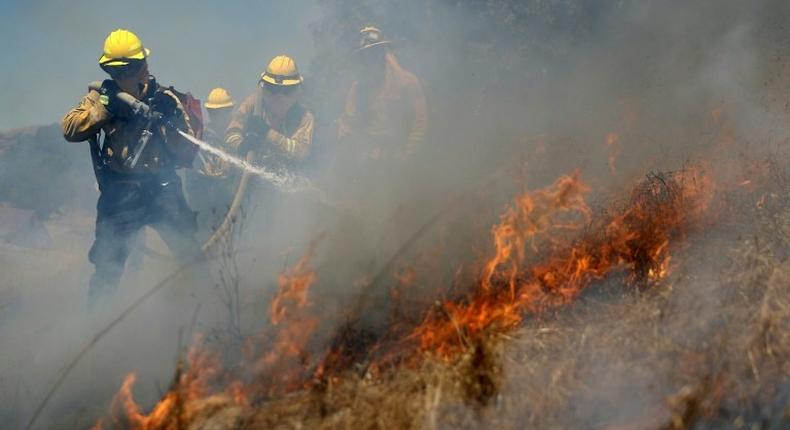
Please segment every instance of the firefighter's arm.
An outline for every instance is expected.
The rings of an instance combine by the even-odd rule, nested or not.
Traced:
[[[315,123],[313,114],[306,110],[296,131],[290,136],[286,136],[275,130],[270,128],[266,134],[266,138],[272,145],[283,153],[286,157],[299,160],[305,158],[309,153],[313,138]]]
[[[176,95],[166,89],[154,99],[154,104],[153,108],[161,113],[174,125],[180,130],[192,136],[196,135],[192,128],[190,119],[184,107]],[[163,126],[166,139],[168,143],[167,147],[174,156],[180,166],[187,166],[191,165],[197,151],[197,147],[191,142],[182,136],[177,131]]]
[[[408,94],[413,112],[413,123],[406,148],[408,153],[414,152],[419,145],[423,142],[427,125],[427,109],[425,97],[422,87],[419,81],[416,78],[408,87]]]
[[[254,100],[251,98],[247,98],[233,114],[225,135],[225,142],[229,150],[233,152],[238,153],[241,146],[244,140],[244,136],[248,120],[253,110]]]
[[[70,142],[78,142],[87,140],[96,135],[100,131],[102,126],[109,121],[111,115],[99,100],[99,93],[95,91],[90,91],[87,95],[83,97],[79,104],[65,115],[61,123],[64,138]]]

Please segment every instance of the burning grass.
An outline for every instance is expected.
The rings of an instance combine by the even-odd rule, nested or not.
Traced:
[[[779,425],[788,419],[790,336],[790,271],[786,259],[790,218],[788,183],[783,177],[749,191],[717,184],[700,169],[650,176],[633,190],[629,198],[596,212],[585,202],[589,189],[576,174],[559,178],[552,186],[517,196],[492,229],[493,251],[468,289],[454,292],[423,311],[422,319],[393,323],[387,330],[361,342],[351,320],[322,354],[315,351],[319,314],[308,313],[310,285],[319,281],[309,268],[311,252],[280,279],[280,290],[271,307],[272,331],[249,348],[245,373],[218,370],[217,363],[196,352],[164,398],[145,416],[131,398],[132,378],[127,379],[116,400],[115,426],[145,429],[252,428],[571,428],[689,428],[695,426]],[[728,196],[747,202],[733,214],[723,209]],[[739,232],[730,227],[740,220],[749,226]],[[407,284],[420,281],[408,270]]]

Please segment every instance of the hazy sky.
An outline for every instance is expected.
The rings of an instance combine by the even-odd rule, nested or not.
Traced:
[[[119,27],[134,30],[152,52],[149,68],[160,82],[194,94],[202,100],[213,86],[226,86],[238,100],[254,88],[258,76],[270,58],[280,53],[291,54],[304,70],[314,54],[309,24],[317,19],[319,11],[316,0],[262,1],[243,0],[230,2],[198,0],[155,1],[77,0],[64,1],[16,0],[0,0],[0,80],[3,84],[0,106],[0,129],[56,122],[84,93],[89,82],[106,77],[97,64],[104,39],[109,32]]]

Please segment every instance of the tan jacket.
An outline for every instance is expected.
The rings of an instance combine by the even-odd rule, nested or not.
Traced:
[[[190,157],[194,150],[193,144],[173,131],[163,129],[155,130],[134,169],[129,168],[123,164],[132,155],[145,125],[141,120],[127,118],[113,118],[99,99],[101,94],[92,89],[82,99],[79,104],[65,115],[62,121],[63,137],[70,142],[79,142],[89,140],[103,131],[105,136],[101,154],[107,167],[116,172],[132,174],[143,173],[155,173],[165,169],[171,169],[178,167],[179,161]],[[146,85],[143,94],[150,98],[156,91],[162,91],[169,96],[174,98],[180,114],[172,120],[179,128],[189,134],[194,135],[188,116],[177,97],[171,91],[160,88],[152,78]]]
[[[382,147],[386,151],[402,149],[410,153],[423,141],[427,123],[426,101],[421,85],[415,76],[401,67],[392,53],[387,53],[384,81],[378,86],[368,89],[358,80],[352,84],[346,98],[344,113],[338,121],[338,135],[340,139],[351,138],[363,144]]]
[[[295,104],[282,120],[277,121],[264,111],[261,92],[257,92],[245,99],[234,114],[228,128],[225,140],[229,147],[237,152],[244,139],[250,118],[257,115],[269,124],[270,128],[262,142],[257,142],[252,145],[259,145],[257,149],[262,151],[273,150],[275,154],[290,160],[301,160],[309,155],[313,138],[315,123],[314,115],[299,103]]]

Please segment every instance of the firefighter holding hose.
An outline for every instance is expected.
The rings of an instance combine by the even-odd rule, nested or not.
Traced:
[[[88,93],[62,120],[63,135],[68,142],[88,141],[100,192],[97,208],[95,239],[88,256],[96,268],[90,280],[89,305],[95,305],[97,301],[115,290],[121,278],[133,238],[146,225],[155,228],[174,255],[183,260],[191,259],[199,253],[199,246],[194,237],[196,226],[195,214],[186,203],[176,168],[192,166],[198,148],[178,133],[178,129],[193,136],[193,129],[202,129],[199,109],[195,112],[195,98],[159,85],[149,73],[147,60],[150,52],[133,32],[119,28],[107,36],[98,64],[111,78],[91,85]],[[98,142],[103,134],[103,143]]]
[[[256,92],[246,98],[235,112],[227,130],[226,139],[227,145],[240,153],[255,151],[257,160],[272,168],[292,168],[309,155],[313,137],[315,120],[313,114],[299,102],[299,93],[303,80],[293,59],[285,55],[279,55],[271,60],[266,70],[261,74]]]
[[[242,102],[234,113],[227,130],[225,138],[226,147],[251,163],[259,165],[277,175],[290,176],[303,168],[312,146],[315,123],[314,115],[299,101],[303,79],[294,60],[286,55],[278,55],[271,60],[266,69],[260,76],[256,90]],[[240,177],[235,195],[230,205],[225,219],[203,246],[205,250],[233,228],[233,221],[242,203],[249,194],[246,190],[251,174],[246,171]],[[263,193],[257,198],[265,202],[268,226],[274,225],[272,214],[276,213],[288,199],[269,186],[257,189]]]
[[[217,87],[210,91],[204,104],[208,116],[203,135],[204,139],[209,143],[220,148],[224,147],[224,142],[225,134],[231,119],[234,107],[234,101],[229,92],[225,88]],[[221,159],[204,155],[201,157],[203,161],[200,170],[203,175],[211,177],[223,177],[227,176],[229,169],[228,163]]]
[[[237,169],[221,158],[214,155],[199,152],[195,170],[185,172],[184,178],[187,197],[190,207],[197,212],[198,230],[196,237],[204,242],[221,224],[232,202],[239,179],[239,173]],[[234,100],[226,89],[219,87],[215,87],[209,93],[204,104],[207,115],[207,120],[203,132],[203,139],[211,145],[222,150],[226,149],[224,139],[234,108]]]

